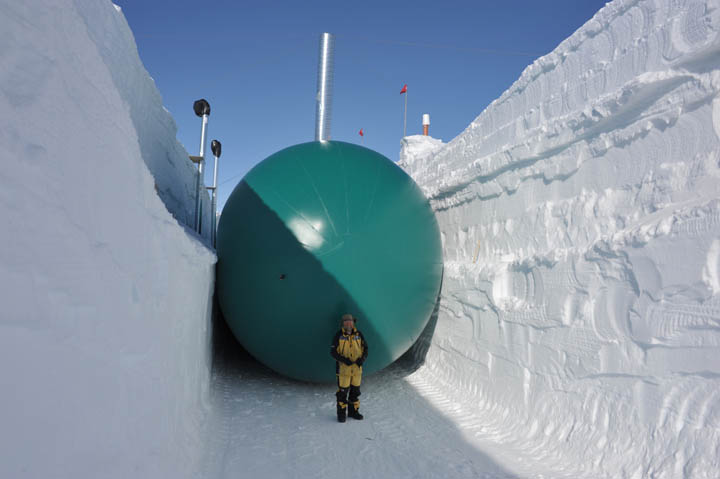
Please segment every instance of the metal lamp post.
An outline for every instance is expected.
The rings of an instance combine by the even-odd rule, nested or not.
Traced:
[[[211,142],[211,149],[214,159],[213,185],[207,188],[212,191],[212,212],[211,235],[211,240],[214,247],[216,246],[217,228],[217,185],[218,171],[219,157],[221,156],[222,148],[222,143],[214,138]]]
[[[198,234],[201,234],[201,199],[202,185],[204,180],[203,176],[204,170],[204,161],[208,122],[211,109],[209,104],[205,99],[201,99],[194,102],[193,108],[196,115],[202,119],[200,147],[200,151],[198,157],[191,157],[191,161],[198,163],[198,173],[196,183],[195,221],[195,229]]]

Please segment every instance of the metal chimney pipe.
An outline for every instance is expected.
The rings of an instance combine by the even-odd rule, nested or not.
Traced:
[[[330,140],[332,92],[334,68],[334,36],[329,33],[322,33],[320,37],[319,48],[318,73],[316,100],[316,118],[315,141],[326,141]]]
[[[423,114],[422,120],[423,128],[423,133],[424,137],[429,135],[430,115],[428,114]]]

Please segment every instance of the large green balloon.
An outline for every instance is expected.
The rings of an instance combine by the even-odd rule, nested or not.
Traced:
[[[352,144],[334,141],[299,144],[275,153],[253,168],[237,186],[224,207],[218,229],[217,293],[221,309],[234,335],[253,356],[275,371],[293,378],[318,382],[335,381],[335,366],[329,352],[330,343],[344,313],[353,313],[369,345],[369,357],[363,369],[366,374],[382,369],[400,356],[413,344],[425,327],[438,297],[442,272],[442,253],[439,229],[431,207],[418,186],[399,166],[377,152]]]

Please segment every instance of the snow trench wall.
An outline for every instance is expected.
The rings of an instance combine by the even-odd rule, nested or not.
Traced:
[[[720,466],[720,107],[720,14],[718,1],[623,0],[610,3],[551,53],[537,60],[459,136],[443,147],[416,139],[405,143],[400,162],[429,196],[441,226],[446,266],[440,316],[425,368],[435,381],[460,399],[499,443],[520,449],[570,474],[588,477],[716,477]]]
[[[183,148],[175,141],[175,126],[137,55],[133,39],[121,12],[108,1],[82,0],[0,0],[0,150],[4,166],[0,170],[0,427],[0,478],[42,477],[74,478],[89,477],[196,477],[205,436],[210,370],[209,343],[215,256],[185,224],[192,222],[194,171]]]
[[[85,8],[86,2],[79,2],[77,12],[86,26],[89,38],[95,45],[134,125],[143,160],[154,177],[156,190],[168,210],[181,223],[194,229],[195,216],[196,166],[189,161],[187,152],[176,138],[177,127],[171,115],[162,105],[162,99],[153,80],[148,74],[139,57],[133,35],[122,13],[117,9],[104,8],[101,13],[95,8]],[[209,195],[204,190],[201,197],[202,207],[202,225],[210,225],[212,213]],[[209,226],[202,228],[202,236],[209,242],[210,230]],[[188,108],[186,114],[194,116],[191,108],[193,99],[188,99]],[[198,145],[190,145],[195,148],[199,147],[200,118],[198,120]],[[199,150],[193,150],[194,155]]]

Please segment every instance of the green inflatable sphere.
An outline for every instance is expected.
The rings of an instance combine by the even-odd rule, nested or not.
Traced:
[[[257,359],[277,372],[295,379],[317,382],[335,381],[335,363],[329,354],[330,343],[344,313],[353,314],[369,345],[369,356],[363,368],[366,374],[380,370],[398,358],[413,344],[425,327],[438,297],[443,267],[440,233],[433,211],[420,189],[402,169],[385,157],[369,149],[349,143],[333,141],[299,144],[275,153],[253,168],[235,188],[224,207],[218,228],[217,245],[217,293],[222,312],[236,339]]]

